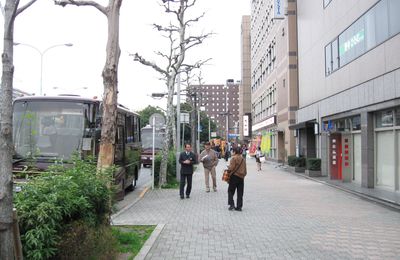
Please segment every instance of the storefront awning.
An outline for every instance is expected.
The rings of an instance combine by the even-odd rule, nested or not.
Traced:
[[[307,122],[296,123],[298,124],[289,125],[289,129],[292,130],[300,129],[305,128],[314,128],[315,121],[305,121]]]

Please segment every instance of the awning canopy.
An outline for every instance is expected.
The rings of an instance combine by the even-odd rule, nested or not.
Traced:
[[[289,125],[289,129],[292,130],[300,129],[305,128],[314,128],[315,121],[314,120],[312,121],[308,121],[295,124],[291,125]]]

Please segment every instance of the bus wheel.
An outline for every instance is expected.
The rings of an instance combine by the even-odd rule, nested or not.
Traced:
[[[133,191],[135,189],[136,185],[136,178],[134,177],[131,184],[127,187],[128,192],[129,191]]]

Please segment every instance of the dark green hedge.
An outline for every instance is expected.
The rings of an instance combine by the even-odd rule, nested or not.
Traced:
[[[288,164],[289,166],[298,167],[305,167],[306,163],[306,161],[304,157],[297,157],[293,155],[292,156],[288,156]]]
[[[296,158],[298,158],[294,155],[290,155],[289,157],[288,155],[288,164],[289,166],[293,166],[294,167],[296,163]]]
[[[321,170],[321,159],[317,158],[307,158],[307,163],[305,164],[307,164],[306,168],[309,170],[313,170],[316,171]]]

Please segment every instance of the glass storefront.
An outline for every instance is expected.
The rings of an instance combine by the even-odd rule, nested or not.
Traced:
[[[375,139],[376,147],[375,152],[376,164],[375,168],[376,184],[377,187],[383,187],[392,190],[399,190],[400,184],[400,132],[399,126],[400,124],[400,108],[395,108],[393,109],[387,109],[379,111],[375,114]]]

